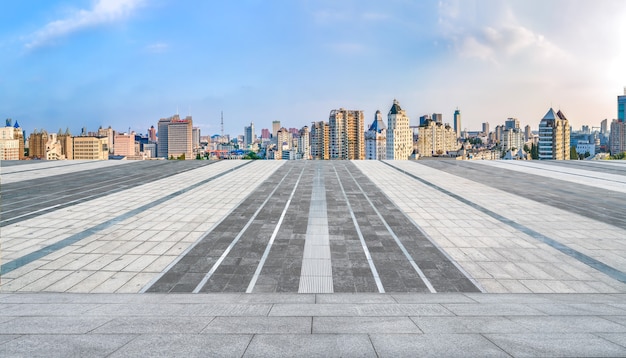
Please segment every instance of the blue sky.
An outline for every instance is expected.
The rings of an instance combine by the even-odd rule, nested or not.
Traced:
[[[527,0],[511,1],[310,0],[189,1],[185,0],[30,0],[1,2],[0,13],[0,116],[16,119],[27,132],[43,128],[52,131],[68,127],[75,135],[84,126],[90,131],[109,126],[120,131],[133,130],[144,133],[162,117],[191,114],[204,135],[220,133],[220,111],[224,111],[225,133],[243,134],[243,127],[253,121],[258,133],[277,119],[286,127],[301,127],[314,121],[327,120],[330,110],[340,107],[363,110],[369,123],[378,108],[385,114],[396,97],[415,125],[422,114],[443,113],[444,121],[450,122],[456,106],[462,111],[462,127],[476,131],[485,120],[493,127],[511,116],[535,128],[550,106],[562,109],[576,129],[585,124],[597,126],[603,118],[616,118],[616,100],[626,83],[626,1]]]

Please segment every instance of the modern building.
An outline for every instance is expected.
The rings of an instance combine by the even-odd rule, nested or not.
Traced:
[[[19,140],[15,138],[15,128],[11,126],[7,126],[0,129],[0,160],[20,160],[20,149]]]
[[[624,95],[618,96],[617,98],[618,116],[617,118],[619,122],[626,122],[626,86],[624,89]]]
[[[609,149],[611,154],[614,155],[621,153],[626,152],[626,122],[622,122],[617,119],[614,119],[611,124],[609,138]]]
[[[539,124],[539,133],[538,152],[540,160],[570,160],[570,129],[569,122],[565,116],[560,110],[556,113],[551,107]]]
[[[271,138],[271,134],[269,130],[270,129],[264,128],[261,131],[261,139],[263,140],[267,140]]]
[[[606,135],[608,132],[608,119],[605,119],[601,121],[600,128],[600,132],[602,135]]]
[[[382,118],[381,112],[377,109],[374,120],[365,133],[366,151],[365,160],[386,160],[386,127]]]
[[[428,120],[424,126],[420,126],[417,144],[417,151],[421,157],[426,157],[446,155],[451,151],[457,151],[460,146],[456,137],[456,133],[452,127],[446,124],[439,123],[433,120]]]
[[[489,135],[490,131],[489,123],[487,122],[483,122],[482,125],[482,131],[484,135]]]
[[[244,137],[244,144],[245,148],[249,148],[252,144],[256,142],[256,136],[254,124],[252,121],[248,127],[247,125],[244,129],[245,134]]]
[[[532,140],[532,131],[530,125],[526,125],[525,127],[524,134],[524,142],[528,142],[531,138]]]
[[[443,123],[442,114],[440,113],[433,113],[431,119],[437,123]]]
[[[454,113],[454,117],[453,115],[454,121],[454,129],[458,138],[462,137],[461,136],[461,114],[459,109],[457,108]]]
[[[135,133],[133,132],[131,133],[116,133],[114,136],[114,141],[115,145],[113,153],[117,156],[123,156],[125,157],[134,156],[137,154],[135,148]]]
[[[518,150],[523,148],[525,142],[524,138],[524,134],[519,126],[519,120],[516,118],[508,118],[505,122],[504,128],[502,129],[500,141],[502,149],[506,152],[514,149]]]
[[[298,156],[302,159],[307,159],[305,160],[311,159],[311,151],[310,138],[310,134],[308,126],[304,126],[299,132],[298,139],[298,143],[297,152]]]
[[[322,121],[313,122],[311,127],[310,138],[311,158],[319,160],[326,160],[330,159],[330,129],[329,124]]]
[[[156,130],[154,126],[151,126],[148,130],[148,137],[151,142],[156,142],[157,140],[157,134]]]
[[[17,142],[17,160],[25,159],[25,148],[24,133],[22,129],[17,121],[13,124],[11,119],[6,119],[6,126],[4,127],[2,136],[0,139],[2,141],[3,151],[7,151],[6,154],[13,158],[13,148]],[[7,160],[14,160],[12,159],[4,159]],[[14,139],[16,142],[13,142]]]
[[[85,136],[72,137],[73,157],[76,160],[108,160],[109,149],[108,146],[109,141],[109,137]]]
[[[272,138],[276,138],[278,130],[281,128],[281,124],[279,120],[276,120],[272,122]]]
[[[157,156],[165,158],[183,158],[188,160],[193,159],[193,125],[192,116],[187,116],[184,120],[177,114],[171,117],[160,119],[158,123],[158,135]]]
[[[424,115],[419,117],[419,125],[421,126],[425,125],[427,120],[431,120],[431,118],[430,114],[426,114]]]
[[[413,145],[412,132],[409,125],[409,118],[401,108],[398,101],[395,98],[388,114],[388,119],[386,139],[386,159],[391,160],[407,160],[413,151]],[[433,118],[432,121],[435,121],[436,114],[433,114]]]
[[[330,159],[361,160],[365,159],[364,122],[364,118],[363,111],[357,110],[347,110],[342,108],[330,111],[329,119],[330,143]]]
[[[102,126],[100,126],[95,136],[102,137],[107,137],[108,143],[109,152],[114,154],[115,139],[114,141],[115,134],[113,130],[110,125],[108,128],[102,128]],[[88,134],[83,134],[86,135]]]
[[[35,159],[46,159],[47,155],[46,154],[46,144],[48,140],[48,133],[45,129],[40,131],[34,128],[34,131],[30,134],[28,142],[29,142],[29,157]]]
[[[291,147],[292,140],[292,136],[286,128],[280,128],[276,133],[276,141],[277,139],[276,152],[274,158],[277,159],[282,159],[282,155],[283,151],[288,151],[293,148]]]
[[[194,154],[198,153],[201,147],[201,139],[200,141],[201,135],[201,131],[199,127],[192,127],[192,150]]]

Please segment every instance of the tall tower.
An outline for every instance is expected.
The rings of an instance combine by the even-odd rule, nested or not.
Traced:
[[[626,114],[625,110],[626,104],[626,86],[624,89],[624,95],[620,96],[617,97],[618,109],[618,121],[623,123],[626,122]]]
[[[457,106],[457,108],[454,113],[454,130],[456,133],[457,138],[460,138],[461,136],[461,115],[460,111]]]
[[[568,120],[560,110],[556,114],[551,107],[539,124],[539,141],[538,145],[539,159],[570,160],[570,129]]]
[[[383,121],[381,112],[377,109],[374,120],[365,134],[366,148],[366,160],[386,160],[386,127]]]
[[[389,160],[407,160],[413,151],[412,134],[409,124],[409,119],[406,115],[405,111],[401,109],[398,101],[394,99],[393,104],[388,114],[388,120],[386,144],[386,158]]]
[[[272,122],[272,134],[273,138],[276,138],[278,130],[281,128],[280,121],[276,121],[278,120]]]
[[[364,118],[363,111],[357,110],[348,110],[341,108],[337,110],[332,110],[329,117],[330,141],[330,159],[364,160],[365,155],[364,126]]]

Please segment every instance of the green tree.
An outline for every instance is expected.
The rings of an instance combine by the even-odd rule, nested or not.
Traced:
[[[243,159],[256,160],[261,158],[255,153],[251,151],[251,152],[246,153],[242,158]]]
[[[578,158],[578,154],[575,146],[571,146],[570,149],[570,160],[577,160]]]
[[[531,158],[534,160],[538,160],[539,158],[538,150],[538,146],[536,144],[532,143],[530,152],[531,154]]]

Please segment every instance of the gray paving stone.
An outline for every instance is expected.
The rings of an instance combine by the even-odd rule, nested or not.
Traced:
[[[350,335],[335,334],[295,335],[291,334],[289,335],[255,335],[245,353],[244,357],[375,357],[377,356],[367,335],[350,334]]]
[[[312,305],[282,304],[275,304],[268,315],[273,316],[336,316],[340,317],[351,316],[370,316],[374,317],[389,316],[408,316],[417,315],[446,316],[453,314],[441,305],[435,304],[397,304],[393,305],[385,304],[316,304]]]
[[[72,303],[64,304],[48,304],[50,305],[32,304],[29,303],[25,304],[14,303],[10,304],[2,305],[0,309],[0,316],[37,316],[41,315],[56,316],[67,316],[79,314],[83,314],[100,306],[99,304],[91,304],[87,303],[77,304]]]
[[[475,303],[478,301],[472,298],[475,296],[469,296],[464,294],[454,293],[438,293],[434,294],[406,293],[391,293],[389,296],[393,297],[394,300],[399,303],[437,303],[441,304],[446,303]]]
[[[216,317],[201,333],[238,334],[307,334],[311,333],[311,317],[251,317]]]
[[[315,334],[324,333],[342,334],[351,333],[418,333],[422,331],[407,317],[313,317],[313,328],[312,332]]]
[[[617,307],[613,304],[583,303],[547,303],[545,304],[529,304],[528,306],[550,315],[607,315],[626,315],[626,305],[622,308]]]
[[[69,334],[51,335],[46,334],[42,335],[27,335],[8,341],[0,346],[0,356],[9,357],[105,357],[108,356],[132,340],[136,336],[130,335],[77,335]]]
[[[423,332],[428,334],[433,333],[439,334],[444,333],[529,333],[533,331],[523,325],[514,321],[508,317],[496,316],[485,316],[443,317],[421,317],[410,317]]]
[[[449,310],[454,314],[460,316],[502,316],[525,315],[545,315],[545,313],[528,305],[511,303],[502,303],[466,304],[456,304],[442,304],[445,308]]]
[[[596,335],[601,337],[613,343],[615,343],[621,346],[626,348],[626,333],[597,333]]]
[[[3,323],[0,327],[0,334],[79,334],[89,332],[111,320],[111,317],[89,317],[72,315],[74,316],[49,316],[45,317],[33,316],[24,316],[16,317],[10,321]]]
[[[379,357],[413,357],[417,356],[430,357],[466,357],[470,356],[481,357],[508,357],[510,356],[481,335],[475,334],[400,334],[396,335],[390,334],[371,334],[370,338]]]
[[[622,325],[600,317],[594,316],[554,316],[544,317],[540,316],[528,317],[520,317],[514,316],[509,319],[527,328],[532,332],[542,331],[540,332],[573,333],[620,332],[626,332],[626,327]]]
[[[316,303],[384,303],[397,303],[393,296],[389,295],[382,295],[378,293],[362,293],[358,294],[352,293],[334,293],[330,294],[316,294]]]
[[[516,357],[571,357],[575,356],[598,357],[621,357],[626,355],[626,348],[610,342],[596,335],[580,333],[543,333],[539,334],[485,334],[485,337],[508,353]]]
[[[93,333],[110,334],[119,334],[123,333],[130,334],[154,334],[177,333],[199,333],[215,318],[211,316],[179,317],[145,317],[129,316],[127,317],[117,317],[108,321],[104,324],[93,330]]]
[[[141,335],[115,352],[109,357],[145,357],[148,350],[149,356],[172,357],[241,357],[246,349],[252,336],[248,335],[230,335],[180,334],[178,335]]]

